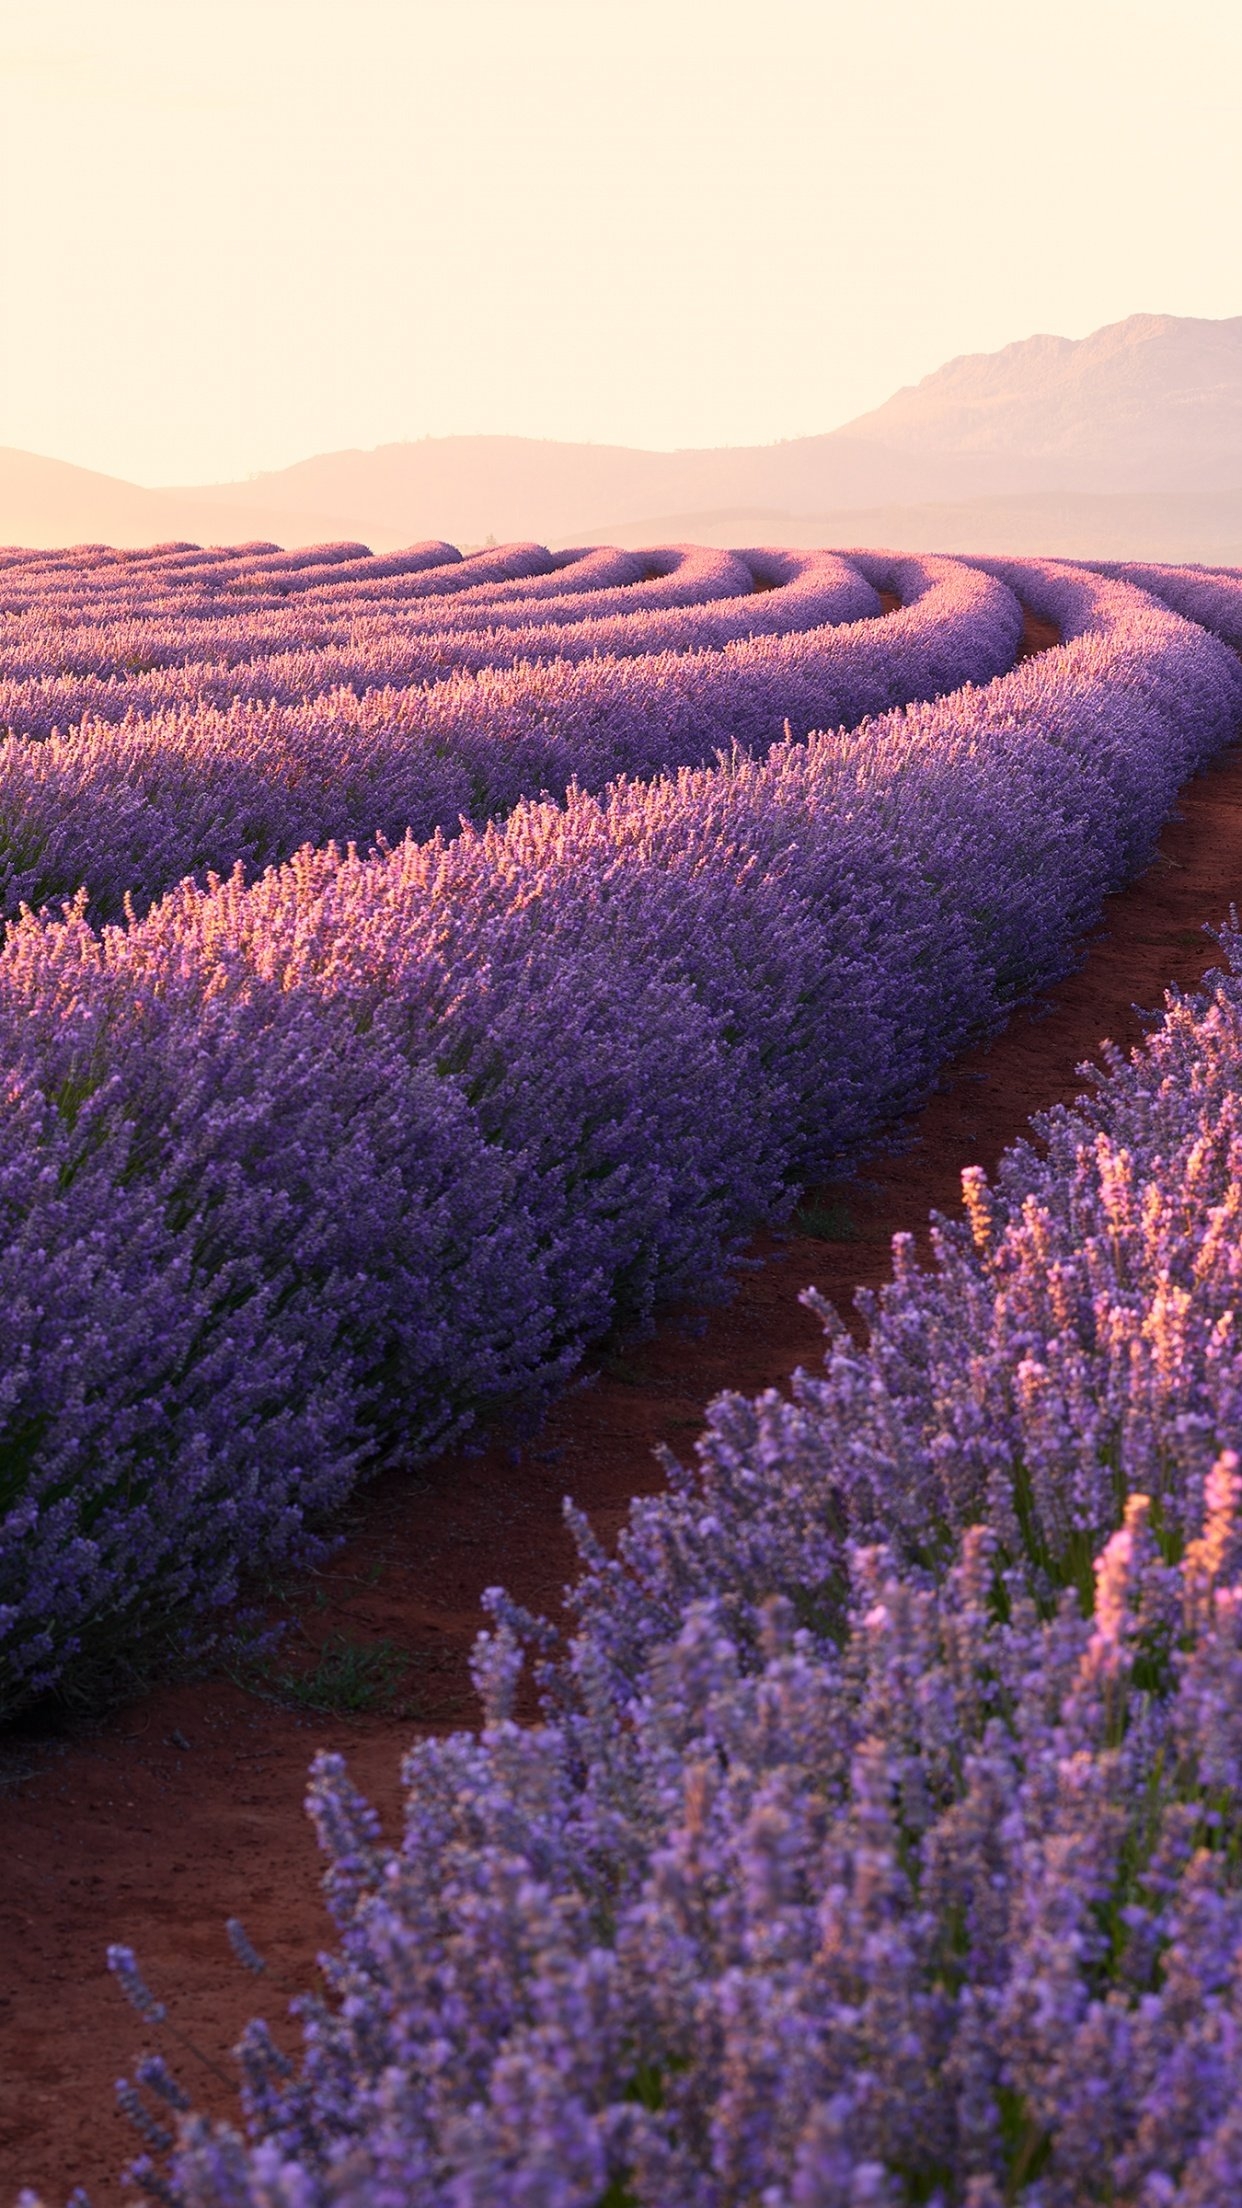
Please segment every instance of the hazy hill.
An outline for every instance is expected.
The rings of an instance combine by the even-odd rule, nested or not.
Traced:
[[[38,546],[87,544],[144,545],[172,539],[209,543],[240,542],[261,538],[290,543],[362,536],[361,530],[342,528],[336,514],[298,516],[270,502],[247,502],[249,484],[184,491],[152,490],[116,478],[10,448],[0,447],[0,544]],[[405,535],[384,542],[410,542]]]
[[[990,354],[962,356],[835,432],[763,447],[657,452],[506,437],[454,437],[323,455],[243,482],[155,491],[17,451],[0,452],[0,542],[33,543],[272,540],[289,544],[349,538],[384,549],[434,536],[468,544],[519,537],[551,542],[668,539],[881,542],[963,549],[1113,554],[1242,562],[1242,317],[1219,321],[1138,314],[1079,341],[1039,335]]]
[[[1189,492],[1242,486],[1242,316],[1219,321],[1138,314],[1077,341],[1038,335],[992,354],[962,356],[849,425],[842,435],[876,444],[888,460],[896,449],[920,464],[931,456],[958,461],[994,490],[1047,489]]]

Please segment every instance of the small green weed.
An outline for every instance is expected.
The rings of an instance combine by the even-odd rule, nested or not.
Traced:
[[[862,1238],[847,1206],[839,1200],[823,1201],[813,1201],[800,1205],[794,1216],[793,1224],[798,1232],[817,1239],[832,1242],[854,1242]]]
[[[358,1713],[393,1709],[408,1666],[408,1658],[390,1637],[371,1643],[357,1642],[338,1632],[326,1639],[311,1670],[269,1673],[269,1685],[282,1697],[305,1708],[326,1713]]]
[[[599,1360],[600,1370],[605,1377],[629,1386],[640,1386],[644,1384],[644,1375],[632,1362],[617,1354],[603,1354]]]

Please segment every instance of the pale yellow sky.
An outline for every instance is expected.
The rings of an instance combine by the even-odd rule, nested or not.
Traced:
[[[1073,337],[1137,310],[1220,316],[1242,312],[1242,10],[1234,0],[882,0],[175,0],[0,0],[0,441],[152,483],[225,479],[325,450],[432,434],[491,431],[662,446],[760,442],[833,427],[953,356],[1049,329]]]

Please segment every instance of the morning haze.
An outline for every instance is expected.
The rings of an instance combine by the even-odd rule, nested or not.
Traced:
[[[959,355],[989,354],[1038,331],[1080,340],[1143,309],[1209,322],[1238,313],[1236,210],[1242,202],[1242,140],[1236,113],[1242,16],[1212,0],[1046,0],[1037,21],[987,0],[892,0],[881,10],[826,0],[461,0],[141,0],[6,0],[0,12],[0,287],[8,322],[0,359],[0,444],[149,487],[233,483],[320,455],[479,434],[656,451],[764,446],[838,430]],[[801,512],[783,487],[700,493],[696,479],[616,504],[610,478],[585,476],[567,530],[713,509],[724,498]],[[974,494],[974,484],[828,473],[813,494],[832,508]],[[543,510],[466,513],[464,534],[539,533]]]
[[[505,437],[455,437],[326,454],[245,482],[152,491],[16,452],[0,453],[0,534],[32,544],[90,540],[135,544],[183,536],[200,542],[264,538],[286,543],[352,538],[384,550],[434,536],[469,545],[496,537],[641,543],[665,539],[878,542],[1002,552],[1052,548],[1062,553],[1242,562],[1242,317],[1216,321],[1140,313],[1080,341],[1039,335],[989,355],[963,356],[835,432],[768,445],[663,452]]]

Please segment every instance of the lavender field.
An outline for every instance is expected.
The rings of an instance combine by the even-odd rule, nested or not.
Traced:
[[[0,1136],[0,1712],[82,1692],[113,1666],[207,1652],[252,1578],[322,1555],[340,1505],[371,1470],[418,1465],[470,1431],[529,1431],[592,1348],[646,1328],[660,1308],[722,1296],[746,1240],[910,1111],[950,1056],[1068,969],[1107,896],[1146,866],[1181,785],[1242,732],[1242,574],[862,553],[427,546],[379,558],[357,545],[0,554],[0,1036],[7,1095]],[[304,2004],[297,2067],[258,2024],[245,2041],[243,2128],[198,2117],[158,2056],[125,2089],[148,2148],[140,2182],[186,2208],[1003,2208],[1212,2208],[1242,2192],[1242,1355],[1238,1338],[1242,941],[1234,926],[1204,995],[1172,1002],[1145,1050],[967,1189],[967,1222],[941,1228],[930,1271],[904,1246],[860,1347],[826,1306],[827,1362],[786,1396],[718,1401],[694,1467],[635,1508],[616,1558],[581,1537],[573,1630],[561,1637],[496,1594],[475,1661],[485,1725],[410,1752],[405,1837],[389,1846],[336,1758],[320,1759],[311,1789],[339,1935],[326,2002]],[[152,2027],[159,2007],[122,1947],[113,1966]],[[544,1696],[538,1725],[513,1718],[525,1665]],[[1020,660],[1030,617],[1062,641]]]

